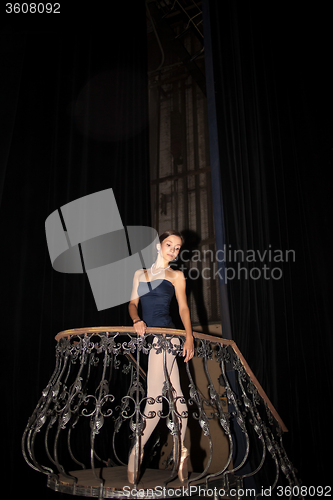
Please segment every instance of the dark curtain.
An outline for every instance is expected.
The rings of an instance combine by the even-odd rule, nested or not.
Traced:
[[[3,472],[9,492],[16,497],[28,494],[38,498],[60,498],[58,494],[46,488],[46,477],[30,469],[24,461],[20,449],[20,440],[26,424],[53,370],[54,362],[55,335],[62,330],[74,327],[130,324],[126,305],[98,312],[86,275],[57,274],[52,268],[45,239],[45,220],[54,210],[77,198],[109,188],[113,188],[123,225],[150,225],[149,167],[148,162],[148,132],[145,4],[142,0],[130,3],[112,2],[107,10],[102,2],[80,2],[69,11],[69,5],[61,4],[61,15],[2,16],[0,52],[1,162],[0,192],[1,212],[1,249],[2,363],[2,432],[5,436],[2,440]]]
[[[212,49],[225,231],[228,297],[230,306],[232,336],[290,431],[283,437],[287,450],[304,484],[326,485],[329,473],[326,449],[332,415],[332,342],[329,298],[332,294],[332,227],[331,180],[328,173],[332,168],[332,109],[331,32],[328,9],[291,3],[247,2],[208,0],[210,15]]]

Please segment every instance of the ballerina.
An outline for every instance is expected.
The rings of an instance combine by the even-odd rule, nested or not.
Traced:
[[[129,306],[129,312],[137,335],[144,336],[147,327],[175,328],[169,313],[171,299],[175,293],[178,304],[179,312],[186,334],[186,338],[183,347],[184,362],[188,362],[194,356],[194,343],[189,310],[186,297],[186,283],[183,271],[175,270],[170,267],[170,262],[176,260],[180,251],[183,241],[182,235],[176,231],[168,230],[159,237],[160,242],[157,246],[158,255],[156,260],[150,269],[140,269],[134,274],[132,296]],[[142,460],[144,447],[156,426],[159,419],[158,415],[162,408],[162,402],[156,401],[157,396],[161,395],[165,377],[161,353],[157,354],[156,349],[152,348],[148,360],[147,387],[147,397],[156,400],[153,405],[146,404],[144,415],[148,411],[152,411],[157,415],[153,418],[147,418],[141,439],[141,447],[140,464]],[[175,393],[177,402],[183,397],[180,381],[178,366],[174,355],[166,352],[166,366],[170,382]],[[181,451],[178,472],[178,477],[182,482],[188,478],[187,465],[189,454],[184,445],[184,441],[188,419],[184,417],[180,423]],[[128,479],[130,483],[134,484],[134,470],[135,446],[130,453],[128,464]],[[138,306],[141,300],[142,312],[142,319],[138,313]],[[157,280],[161,282],[155,286],[151,284]]]

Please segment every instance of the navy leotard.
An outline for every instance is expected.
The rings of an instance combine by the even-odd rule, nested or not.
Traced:
[[[165,279],[159,279],[151,282],[139,282],[138,289],[138,294],[140,298],[142,309],[142,318],[148,327],[159,327],[163,328],[172,327],[172,320],[169,313],[170,305],[171,300],[174,294],[174,287],[172,283]]]

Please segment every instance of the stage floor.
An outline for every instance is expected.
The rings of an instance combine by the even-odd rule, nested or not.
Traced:
[[[189,478],[190,484],[180,482],[178,477],[164,487],[164,484],[170,477],[171,470],[149,469],[145,469],[136,488],[128,482],[127,475],[127,467],[123,466],[109,467],[102,469],[94,469],[98,477],[101,473],[104,481],[103,492],[102,498],[161,498],[180,498],[190,496],[208,497],[213,498],[218,495],[222,498],[226,499],[230,498],[221,487],[213,486],[209,485],[207,490],[204,480],[195,481],[195,477],[200,475],[197,473],[190,473]],[[53,490],[78,496],[96,497],[100,497],[100,483],[93,473],[92,469],[86,470],[72,471],[73,481],[69,478],[59,473],[58,483],[54,478],[49,477],[47,486]],[[75,485],[74,478],[78,478]]]

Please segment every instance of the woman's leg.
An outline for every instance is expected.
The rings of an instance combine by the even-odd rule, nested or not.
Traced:
[[[186,414],[187,412],[187,406],[185,401],[181,402],[183,398],[183,394],[180,383],[180,379],[178,366],[176,358],[171,354],[167,354],[167,369],[169,376],[169,380],[171,384],[173,390],[176,403],[176,410],[179,415]],[[187,426],[187,417],[182,416],[178,419],[179,421],[181,436],[181,445],[183,445],[185,437]]]
[[[147,381],[147,398],[154,398],[155,402],[152,404],[146,403],[144,411],[144,415],[146,416],[143,434],[141,437],[141,452],[156,426],[159,420],[158,412],[162,411],[162,402],[157,402],[156,400],[157,396],[161,395],[164,381],[163,358],[163,353],[157,354],[155,349],[152,347],[148,358]],[[130,454],[128,464],[128,471],[134,471],[135,447]],[[149,413],[153,412],[156,414],[153,418],[149,418]]]
[[[154,398],[155,402],[152,404],[146,403],[144,411],[144,415],[146,416],[143,434],[141,437],[141,451],[144,447],[159,421],[159,414],[162,410],[162,402],[157,402],[156,398],[162,394],[163,387],[165,379],[165,374],[163,364],[163,352],[156,354],[156,349],[152,346],[148,360],[147,387],[147,397]],[[188,410],[186,403],[181,404],[180,400],[183,396],[180,384],[179,373],[176,357],[170,353],[166,353],[166,365],[170,383],[175,398],[178,397],[176,401],[176,407],[177,411],[180,415]],[[184,441],[187,425],[187,416],[179,419],[181,435],[181,443],[185,442]],[[134,470],[134,459],[135,455],[134,448],[130,455],[128,465],[129,470]],[[155,412],[154,418],[149,418],[149,412]]]
[[[156,400],[162,393],[164,381],[163,358],[163,354],[161,353],[157,354],[155,349],[153,347],[149,353],[147,379],[147,398],[152,398],[156,401],[152,404],[146,403],[144,411],[144,415],[146,416],[144,429],[141,441],[142,448],[144,447],[156,426],[159,421],[159,414],[162,410],[162,402],[157,402]],[[156,414],[153,418],[149,418],[149,414],[153,412]]]

